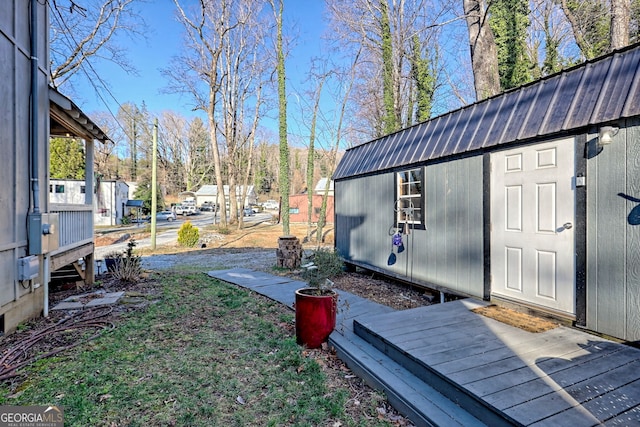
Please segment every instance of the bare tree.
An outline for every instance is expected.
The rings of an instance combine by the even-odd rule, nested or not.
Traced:
[[[357,55],[359,59],[356,70],[351,102],[356,113],[354,117],[363,137],[368,139],[387,133],[392,130],[412,124],[418,107],[417,96],[430,91],[418,91],[415,70],[416,59],[435,62],[438,31],[436,23],[448,6],[421,0],[327,0],[327,7],[330,23],[330,37],[350,59]]]
[[[533,0],[531,4],[530,16],[531,20],[527,42],[529,58],[538,66],[532,77],[537,78],[560,71],[563,67],[572,64],[574,60],[568,50],[572,42],[571,29],[558,3],[551,0]]]
[[[116,35],[126,35],[132,37],[143,36],[145,29],[144,20],[136,12],[134,8],[135,0],[86,0],[81,2],[73,0],[50,0],[50,53],[50,62],[51,84],[56,88],[66,83],[79,71],[89,58],[97,58],[115,63],[128,72],[134,71],[125,54],[125,50],[114,41]]]
[[[122,165],[118,153],[127,148],[122,145],[124,138],[123,129],[113,116],[105,112],[93,114],[93,121],[112,139],[103,143],[94,144],[94,156],[95,172],[108,179],[118,179],[122,178]]]
[[[185,28],[185,50],[173,62],[173,67],[164,71],[171,82],[168,90],[190,93],[197,109],[204,111],[207,117],[215,179],[219,196],[223,195],[224,185],[229,184],[229,208],[232,222],[237,216],[237,183],[249,181],[245,176],[251,169],[245,167],[251,163],[253,141],[260,113],[262,80],[269,61],[258,57],[259,53],[266,51],[264,31],[269,27],[261,20],[265,2],[246,0],[201,0],[188,9],[178,0],[174,0],[178,10],[178,16]],[[221,217],[221,226],[227,226],[227,219],[224,213]],[[217,199],[220,206],[225,206],[225,197]]]
[[[560,0],[560,4],[567,20],[570,24],[575,41],[584,59],[591,59],[601,55],[608,51],[610,43],[609,39],[610,35],[610,19],[607,8],[602,0],[586,0],[579,2],[564,0]]]
[[[315,149],[316,129],[323,87],[328,77],[328,73],[322,73],[316,76],[316,86],[313,95],[314,104],[313,105],[307,159],[307,169],[306,180],[308,197],[307,204],[307,209],[308,213],[307,218],[307,241],[310,241],[311,237],[312,217],[313,212],[314,180],[315,158]]]
[[[211,183],[210,177],[213,172],[213,165],[211,161],[210,149],[209,132],[202,120],[197,117],[189,121],[181,115],[170,111],[165,111],[159,118],[158,159],[158,174],[160,182],[164,182],[168,191],[172,193],[195,190],[202,185]]]
[[[500,79],[499,75],[497,50],[492,30],[489,25],[486,3],[482,0],[463,0],[463,6],[468,28],[470,49],[472,66],[474,77],[476,96],[477,100],[481,100],[500,93]]]

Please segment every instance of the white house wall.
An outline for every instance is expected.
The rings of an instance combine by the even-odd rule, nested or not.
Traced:
[[[95,225],[104,226],[120,224],[123,216],[126,212],[125,206],[129,196],[129,188],[126,183],[117,181],[101,181],[99,185],[100,190],[94,194],[93,200],[94,222]],[[85,194],[81,190],[85,185],[85,181],[65,180],[51,180],[49,191],[49,199],[51,203],[60,204],[85,204]],[[64,193],[56,192],[56,185],[64,185]]]

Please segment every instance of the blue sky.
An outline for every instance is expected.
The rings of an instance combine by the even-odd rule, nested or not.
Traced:
[[[138,76],[128,74],[115,65],[103,61],[94,67],[109,87],[109,91],[99,90],[100,97],[93,86],[84,79],[76,83],[74,92],[70,94],[78,105],[88,114],[110,110],[113,114],[117,113],[120,104],[131,102],[139,106],[144,101],[149,111],[155,115],[167,110],[172,110],[189,117],[193,116],[188,95],[169,94],[161,93],[167,82],[160,70],[167,67],[171,58],[180,51],[182,43],[182,27],[175,18],[175,4],[169,0],[157,0],[144,3],[139,3],[138,7],[150,30],[146,39],[133,42],[128,38],[119,39],[118,44],[127,49],[127,56],[132,64],[138,71]],[[286,65],[290,85],[295,85],[303,79],[307,71],[310,59],[315,55],[319,55],[320,37],[324,29],[322,19],[324,3],[322,0],[294,0],[285,3],[285,19],[289,27],[293,26],[297,38]],[[99,82],[94,81],[94,85],[101,86]]]

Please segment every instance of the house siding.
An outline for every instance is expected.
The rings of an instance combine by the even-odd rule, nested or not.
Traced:
[[[636,118],[622,124],[612,143],[596,156],[587,161],[587,299],[586,328],[631,341],[640,340],[640,226],[636,223],[640,196],[640,119]],[[595,140],[597,134],[591,134],[588,140]],[[632,201],[624,197],[636,199]]]
[[[10,332],[21,322],[40,313],[43,307],[44,257],[39,255],[40,275],[32,281],[19,282],[17,274],[17,259],[28,255],[27,230],[27,215],[32,206],[30,180],[30,152],[29,147],[30,125],[30,77],[31,73],[30,46],[30,3],[23,0],[1,0],[0,5],[0,99],[3,103],[0,113],[0,151],[3,157],[3,166],[0,170],[0,179],[4,184],[0,192],[0,205],[5,207],[5,220],[0,223],[0,314],[3,318],[4,332]],[[38,124],[37,147],[39,162],[37,166],[40,187],[39,202],[41,211],[46,212],[47,194],[46,184],[48,165],[47,141],[48,137],[48,64],[47,5],[36,1],[38,18],[38,32],[35,36],[38,44],[38,115],[36,119]]]
[[[49,197],[50,203],[57,204],[74,204],[83,205],[87,204],[87,199],[91,199],[94,219],[94,225],[104,226],[108,226],[121,224],[123,216],[127,214],[125,206],[129,196],[129,187],[124,181],[99,181],[99,190],[95,193],[94,197],[90,197],[92,188],[86,186],[86,181],[53,179],[50,180]],[[56,192],[56,185],[64,185],[64,193],[59,193]],[[80,190],[83,186],[86,188],[84,193]]]
[[[308,220],[309,209],[308,202],[308,194],[298,194],[289,197],[290,214],[290,221],[294,223],[306,223]],[[322,206],[323,196],[315,194],[312,197],[312,210],[311,221],[315,223],[319,221],[320,210]],[[334,208],[333,196],[327,196],[327,201],[325,222],[332,225],[334,221]]]
[[[445,163],[428,165],[424,169],[425,229],[414,229],[407,235],[403,236],[405,251],[396,255],[396,263],[390,266],[387,262],[392,249],[391,236],[394,227],[395,177],[395,172],[336,181],[336,248],[348,260],[358,264],[371,266],[397,277],[405,278],[416,283],[445,288],[458,293],[482,297],[484,292],[483,209],[483,161],[480,155]]]

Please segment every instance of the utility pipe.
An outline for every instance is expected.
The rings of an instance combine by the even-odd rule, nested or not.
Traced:
[[[31,178],[32,206],[32,214],[40,214],[40,201],[39,180],[38,176],[39,172],[39,148],[38,144],[39,126],[39,113],[38,60],[38,16],[37,12],[38,4],[38,0],[30,0],[30,25],[31,29],[30,52],[31,77],[30,86],[31,95],[30,122],[30,137],[29,141],[31,153],[30,178]],[[48,317],[49,311],[48,299],[49,295],[48,278],[50,273],[48,257],[43,256],[43,274],[42,278],[44,290],[43,313],[43,317]],[[33,288],[33,279],[31,283]]]
[[[31,9],[30,13],[31,25],[30,63],[31,67],[31,121],[30,126],[31,172],[31,186],[33,202],[32,209],[32,213],[40,213],[38,168],[39,164],[38,147],[38,132],[39,110],[38,105],[39,101],[38,92],[38,47],[37,40],[38,36],[37,15],[38,0],[31,0],[30,5]]]

